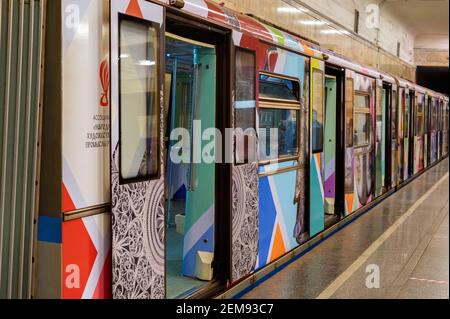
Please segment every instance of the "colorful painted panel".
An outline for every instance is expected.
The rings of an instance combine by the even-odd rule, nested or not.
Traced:
[[[417,135],[414,139],[414,174],[416,174],[423,170],[423,161],[424,147],[423,138],[421,137],[417,137]]]
[[[322,153],[312,155],[310,167],[310,233],[311,237],[314,236],[324,230],[325,226],[325,220],[324,216],[325,212],[324,201],[324,194],[322,172]]]
[[[259,245],[258,268],[263,267],[298,246],[294,231],[297,220],[298,205],[294,203],[296,184],[296,170],[291,172],[283,173],[260,178],[259,185]],[[260,173],[269,172],[287,167],[291,167],[296,163],[290,162],[280,164],[272,165],[260,168]]]
[[[324,122],[319,113],[323,113],[325,109],[324,89],[325,81],[325,65],[323,61],[312,59],[311,66],[311,95],[310,126],[312,130],[310,138],[310,144],[313,151],[310,156],[310,179],[309,183],[310,191],[310,236],[313,237],[325,229],[325,205],[324,182],[323,174],[324,170],[323,166],[324,146],[322,137],[322,143],[318,142],[318,135],[324,134]]]
[[[375,168],[375,195],[380,196],[383,191],[383,182],[384,176],[383,167],[384,159],[383,161],[384,154],[384,150],[383,139],[384,135],[383,126],[383,108],[385,101],[385,93],[382,87],[382,81],[377,79],[376,98],[376,108],[375,113],[376,115],[375,148],[376,167]]]
[[[355,177],[354,179],[355,173],[353,168],[354,166],[354,151],[353,147],[347,147],[345,153],[345,215],[347,216],[355,211],[355,202],[356,204],[355,197]]]
[[[355,110],[368,107],[368,113],[363,113],[360,118],[364,119],[365,123],[362,127],[366,130],[363,143],[359,142],[358,139],[361,133],[357,124],[356,117],[354,119],[354,145],[346,150],[346,210],[347,215],[356,211],[371,202],[373,199],[375,183],[375,143],[374,138],[375,126],[375,94],[376,80],[348,70],[345,77],[353,79],[354,87],[354,91],[359,93],[358,98],[355,98]],[[350,190],[353,183],[353,192]],[[356,116],[356,110],[353,115]],[[356,104],[363,103],[363,105]]]
[[[390,118],[391,124],[391,187],[393,188],[397,186],[398,182],[398,132],[399,128],[398,123],[398,100],[397,87],[393,86],[392,94],[391,99],[391,120]]]
[[[112,297],[111,284],[111,226],[109,214],[103,214],[62,223],[62,273],[63,299],[106,299]]]
[[[262,267],[293,249],[308,238],[305,213],[306,202],[306,168],[308,136],[308,114],[309,84],[306,75],[309,71],[309,59],[301,55],[262,43],[260,43],[257,52],[257,62],[261,70],[299,79],[300,85],[299,126],[299,153],[298,160],[260,167],[260,174],[276,171],[280,169],[289,171],[269,176],[261,177],[259,181],[259,247],[258,268]]]
[[[404,152],[403,157],[403,181],[407,181],[409,177],[409,173],[408,169],[409,165],[409,138],[405,137],[403,140],[404,145],[403,148]]]
[[[392,182],[391,187],[396,187],[398,183],[398,145],[396,141],[393,141],[392,144],[392,162],[391,160],[392,168],[391,173],[392,178]]]

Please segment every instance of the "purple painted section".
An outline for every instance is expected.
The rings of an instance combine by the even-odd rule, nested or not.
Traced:
[[[324,188],[325,192],[325,198],[335,198],[335,173],[333,173],[325,182]]]

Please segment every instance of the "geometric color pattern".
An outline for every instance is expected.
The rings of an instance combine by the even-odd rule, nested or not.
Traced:
[[[111,298],[111,243],[110,218],[108,214],[102,214],[63,223],[62,229],[63,239],[62,249],[63,255],[62,271],[63,299],[100,299]]]

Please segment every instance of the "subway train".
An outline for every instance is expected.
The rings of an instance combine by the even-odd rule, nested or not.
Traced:
[[[141,299],[231,297],[314,245],[395,192],[448,155],[449,97],[391,75],[359,64],[257,18],[238,13],[207,0],[161,1],[129,0],[61,0],[48,7],[46,21],[44,98],[39,185],[38,225],[34,271],[34,298]],[[217,137],[230,128],[235,129],[230,140],[221,142]]]

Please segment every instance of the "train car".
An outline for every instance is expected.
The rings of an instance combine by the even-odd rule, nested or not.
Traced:
[[[449,102],[448,97],[444,97],[444,106],[443,115],[444,119],[443,130],[443,157],[448,157],[449,151]]]
[[[363,211],[448,154],[448,99],[403,80],[353,62],[275,27],[206,0],[165,1],[125,0],[63,0],[49,9],[47,28],[52,36],[46,39],[46,78],[44,90],[43,132],[35,289],[37,298],[138,298],[145,299],[211,297],[274,268],[279,260],[310,244],[333,226]],[[438,113],[447,119],[441,123]]]

